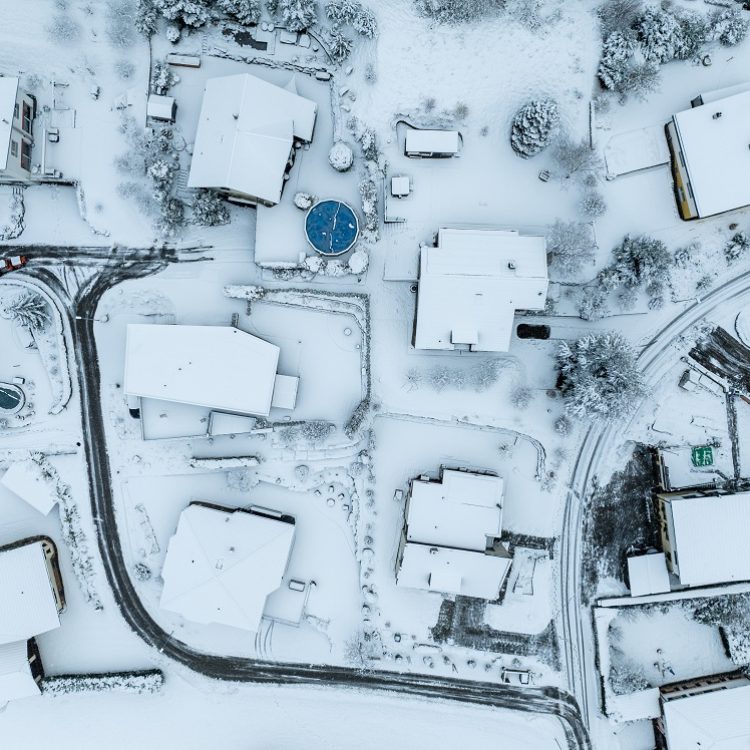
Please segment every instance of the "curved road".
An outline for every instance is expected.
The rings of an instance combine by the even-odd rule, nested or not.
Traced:
[[[563,631],[562,637],[564,661],[568,675],[568,687],[580,704],[586,728],[591,728],[591,718],[601,711],[600,698],[600,679],[596,668],[593,635],[582,617],[589,612],[584,609],[582,598],[583,516],[585,495],[617,440],[623,436],[628,424],[617,426],[605,423],[592,425],[587,430],[572,473],[569,492],[565,507],[561,540],[560,588],[561,592]],[[750,302],[750,270],[718,287],[683,311],[657,332],[640,354],[638,360],[647,383],[653,386],[674,366],[678,357],[676,344],[689,330],[721,305],[731,301]]]
[[[70,300],[64,287],[52,274],[40,269],[33,274],[59,298],[61,311],[69,316],[81,398],[82,430],[87,462],[93,517],[100,551],[108,582],[123,618],[144,641],[171,659],[211,678],[229,681],[291,685],[297,684],[357,688],[466,703],[549,715],[561,721],[570,749],[587,750],[591,747],[575,697],[555,687],[523,688],[463,680],[444,679],[433,676],[300,663],[281,663],[247,658],[216,656],[199,651],[167,633],[148,613],[130,579],[125,562],[118,529],[100,395],[100,374],[93,322],[101,296],[110,288],[127,279],[153,274],[175,259],[165,256],[161,259],[133,260],[106,268],[79,291],[74,301]]]

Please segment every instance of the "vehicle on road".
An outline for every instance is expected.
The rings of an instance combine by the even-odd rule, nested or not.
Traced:
[[[0,275],[2,275],[21,268],[27,264],[28,260],[27,256],[23,255],[18,255],[14,256],[7,256],[0,261]]]

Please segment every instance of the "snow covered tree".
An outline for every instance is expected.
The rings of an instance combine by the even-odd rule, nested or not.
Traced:
[[[329,51],[333,59],[340,63],[347,59],[351,53],[353,44],[351,39],[344,34],[339,26],[333,26],[329,32]]]
[[[24,291],[11,299],[4,307],[4,316],[14,321],[17,325],[25,327],[34,332],[41,332],[49,325],[51,318],[49,305],[39,294],[29,291]]]
[[[326,17],[336,25],[350,25],[358,34],[370,38],[377,37],[377,22],[372,11],[357,0],[330,0],[325,7]]]
[[[600,156],[591,146],[588,140],[574,141],[565,136],[556,143],[553,152],[553,157],[563,171],[564,177],[568,178],[574,175],[585,175],[593,173],[602,169],[602,164]]]
[[[514,117],[511,130],[511,144],[514,151],[520,156],[527,158],[538,154],[547,146],[559,123],[560,116],[556,102],[550,99],[543,99],[529,102],[520,109]]]
[[[329,162],[336,171],[345,172],[351,168],[354,158],[352,149],[348,144],[343,141],[336,141],[329,151]]]
[[[620,87],[626,76],[635,53],[636,45],[631,33],[619,31],[614,31],[605,37],[602,48],[601,58],[597,73],[599,80],[604,88],[615,91],[620,91]]]
[[[716,11],[710,18],[710,23],[711,35],[720,42],[723,46],[733,46],[743,41],[747,34],[748,30],[748,22],[744,18],[741,11],[737,8],[727,8]]]
[[[185,26],[193,28],[197,28],[206,24],[210,18],[210,10],[209,0],[155,0],[156,6],[167,20],[180,23]]]
[[[645,100],[649,94],[659,89],[660,81],[660,76],[659,63],[652,61],[645,60],[641,62],[633,64],[624,72],[623,77],[618,87],[618,92],[624,95],[631,94],[640,100]]]
[[[157,94],[162,95],[167,94],[170,88],[179,82],[180,78],[169,65],[163,62],[156,62],[153,67],[151,82],[152,91]]]
[[[135,13],[134,26],[137,32],[147,37],[153,36],[158,26],[159,11],[155,5],[153,0],[137,0]]]
[[[608,308],[607,304],[608,296],[605,290],[597,285],[588,285],[583,288],[578,304],[578,314],[582,320],[591,321],[598,320],[605,316],[608,312]]]
[[[683,12],[677,17],[681,30],[676,46],[675,53],[676,58],[682,60],[694,59],[700,55],[707,41],[710,30],[710,26],[705,17],[699,14],[691,12]]]
[[[652,687],[645,675],[643,667],[639,664],[630,659],[622,659],[614,660],[610,668],[609,677],[609,682],[613,693],[618,696],[623,695],[627,695],[644,690]]]
[[[593,219],[601,217],[606,212],[607,208],[606,203],[602,195],[598,191],[590,190],[585,193],[579,204],[579,208],[582,214],[587,217]]]
[[[673,13],[667,10],[652,7],[646,9],[633,26],[644,55],[647,60],[664,63],[676,58],[677,50],[682,44],[682,27]]]
[[[726,259],[729,264],[733,263],[740,259],[747,251],[750,246],[750,237],[744,232],[741,231],[734,234],[730,239],[726,245],[724,251]]]
[[[561,390],[566,400],[566,410],[572,417],[612,420],[624,417],[635,410],[646,393],[642,375],[637,365],[635,353],[628,342],[619,334],[612,331],[587,335],[572,344],[563,341],[557,353],[557,360],[562,382]]]
[[[496,14],[504,9],[506,0],[415,0],[415,6],[418,13],[439,23],[450,24],[467,23],[483,19]]]
[[[134,38],[134,29],[131,4],[125,0],[107,0],[106,7],[106,25],[105,30],[107,37],[112,45],[116,47],[127,47],[133,44]]]
[[[558,219],[551,229],[547,239],[547,245],[548,261],[551,267],[566,274],[574,274],[581,270],[584,264],[592,263],[595,257],[596,245],[591,228],[588,224],[579,222],[564,222]]]
[[[643,9],[642,0],[605,0],[596,10],[602,31],[602,35],[606,38],[610,34],[615,31],[626,32],[631,28],[642,13]]]
[[[193,218],[196,223],[202,226],[217,226],[229,223],[230,219],[230,213],[226,202],[217,191],[209,189],[202,189],[197,191],[196,197],[192,204]]]
[[[259,23],[261,16],[261,5],[260,0],[218,0],[217,4],[219,8],[242,24],[250,25]]]
[[[635,236],[626,235],[621,244],[613,250],[614,266],[621,278],[624,286],[635,288],[643,284],[650,285],[652,294],[659,292],[668,278],[673,262],[673,258],[662,241],[644,236]]]
[[[282,22],[289,31],[296,32],[303,31],[313,25],[314,25],[317,19],[317,0],[279,0],[278,5],[278,9],[281,15]]]

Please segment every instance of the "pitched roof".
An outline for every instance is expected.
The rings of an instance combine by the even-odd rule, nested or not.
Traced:
[[[736,687],[732,687],[666,701],[663,706],[666,734],[670,750],[746,750],[750,745],[750,683]]]
[[[397,576],[397,585],[450,594],[456,594],[490,600],[496,599],[512,561],[509,556],[496,556],[483,553],[408,542],[404,548],[403,558]]]
[[[725,582],[750,580],[750,557],[746,549],[748,528],[750,524],[750,491],[730,495],[671,498],[671,504],[674,532],[674,547],[676,551],[680,580],[683,585],[690,586],[706,585]]]
[[[47,568],[44,550],[39,540],[13,549],[0,550],[0,645],[18,641],[25,640],[58,627],[60,623],[55,599]]]
[[[667,592],[671,589],[665,554],[662,552],[628,557],[627,562],[631,596],[635,597]]]
[[[503,480],[499,477],[445,469],[439,482],[416,479],[412,482],[408,508],[407,527],[407,540],[429,544],[484,552],[487,546],[487,537],[499,537],[501,533]]]
[[[206,84],[188,183],[189,187],[206,187],[230,189],[272,203],[279,203],[284,180],[284,174],[294,139],[311,142],[317,111],[316,103],[297,94],[294,77],[286,88],[280,88],[248,73],[209,79]]]
[[[58,501],[52,483],[44,477],[40,467],[36,462],[29,460],[15,462],[5,473],[0,481],[6,488],[26,502],[42,514],[47,515]]]
[[[511,231],[471,228],[440,228],[437,247],[422,247],[420,254],[420,269],[415,344],[417,349],[452,349],[457,344],[469,345],[473,351],[507,351],[511,338],[514,314],[517,309],[544,309],[548,284],[545,238],[541,237],[527,237]]]
[[[27,641],[23,640],[0,645],[0,706],[12,700],[39,695],[40,690],[32,675],[28,657],[28,648]]]
[[[280,348],[250,334],[229,326],[209,326],[128,324],[124,388],[126,394],[148,398],[192,404],[225,411],[257,416],[268,416],[271,406]]]
[[[750,204],[750,184],[746,178],[750,168],[750,133],[747,128],[750,117],[750,92],[745,91],[692,108],[674,115],[674,120],[699,216],[704,217]],[[721,116],[715,117],[720,112]]]
[[[160,606],[164,609],[178,613],[189,620],[204,624],[216,623],[254,631],[259,628],[267,596],[280,587],[294,538],[294,524],[254,513],[227,510],[192,503],[181,514],[176,533],[170,541],[162,573],[164,584]]]

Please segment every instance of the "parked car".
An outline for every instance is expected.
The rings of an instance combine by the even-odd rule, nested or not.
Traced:
[[[28,261],[27,255],[18,255],[16,256],[10,256],[3,258],[0,264],[0,275],[19,269],[26,265]]]

